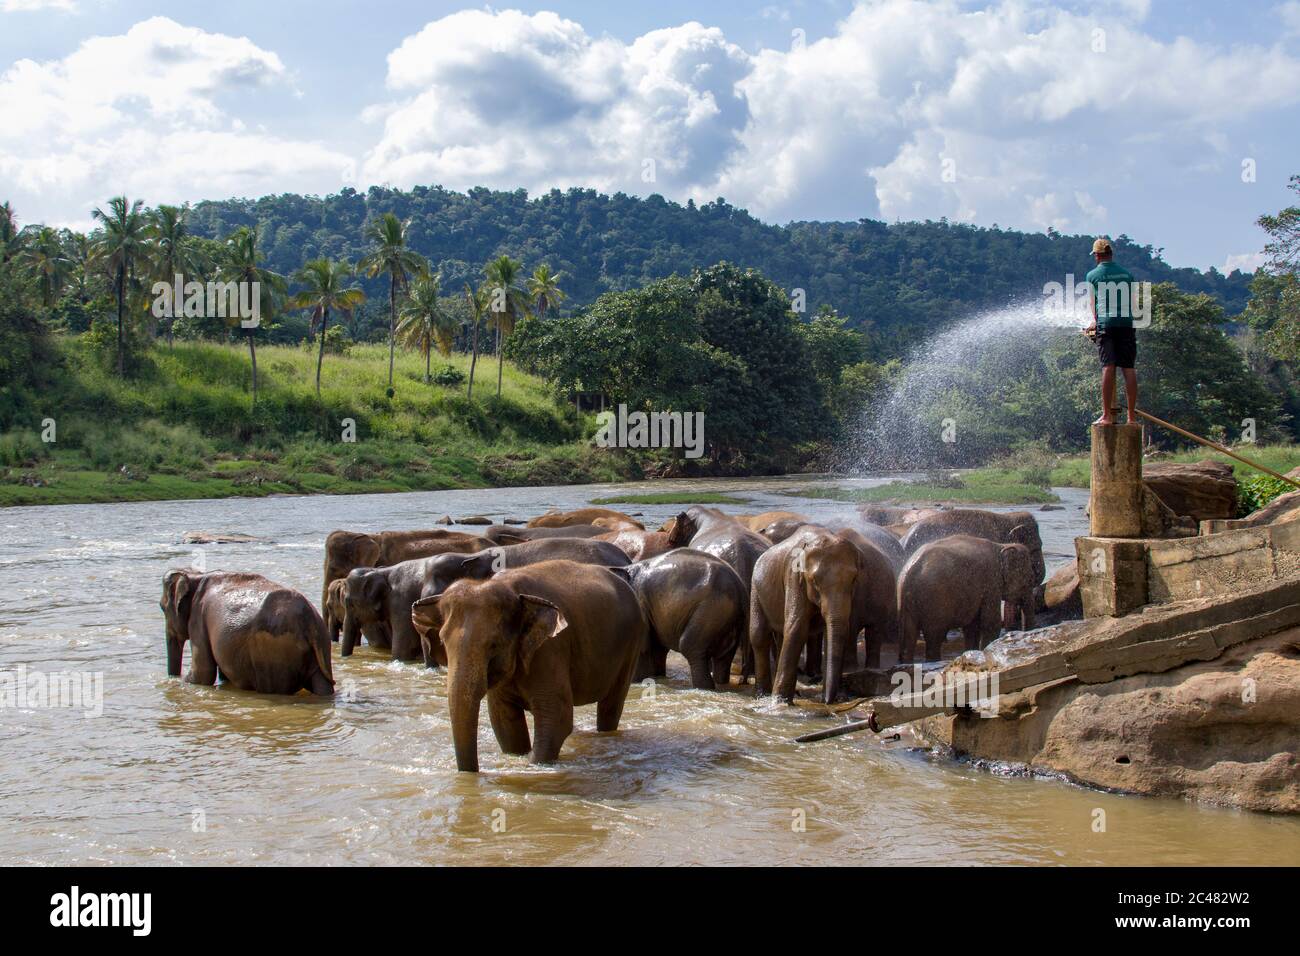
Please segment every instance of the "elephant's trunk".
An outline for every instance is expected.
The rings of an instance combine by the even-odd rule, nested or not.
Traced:
[[[351,656],[359,638],[359,627],[355,615],[345,612],[343,623],[340,654],[344,657]]]
[[[829,704],[837,699],[840,689],[840,680],[843,668],[846,640],[849,635],[843,614],[828,618],[825,630],[827,646],[825,655],[824,682],[824,701]]]
[[[478,727],[480,706],[486,691],[486,682],[462,673],[452,674],[448,682],[449,697],[449,712],[452,725],[454,748],[459,771],[476,773],[479,769],[478,758]]]
[[[177,677],[181,676],[182,662],[182,646],[180,641],[168,635],[166,640],[168,661],[167,666],[168,676]]]

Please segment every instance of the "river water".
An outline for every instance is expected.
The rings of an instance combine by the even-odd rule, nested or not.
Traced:
[[[437,864],[888,863],[1235,864],[1293,863],[1300,858],[1300,821],[1092,791],[1061,781],[979,769],[929,753],[912,742],[858,734],[806,746],[790,740],[826,719],[757,701],[745,693],[692,691],[683,659],[670,655],[668,680],[652,690],[634,686],[617,735],[594,734],[594,707],[580,708],[559,764],[542,769],[499,753],[485,715],[480,731],[481,775],[456,773],[441,673],[390,661],[364,647],[349,661],[335,660],[335,679],[348,693],[328,702],[187,685],[166,675],[159,584],[166,569],[190,565],[199,549],[209,569],[250,569],[318,596],[324,537],[333,528],[368,530],[423,527],[440,515],[524,516],[586,504],[616,485],[379,495],[16,508],[0,511],[0,671],[102,673],[102,715],[69,708],[0,707],[0,863],[85,864]],[[789,508],[828,517],[850,506],[785,496],[808,479],[637,484],[635,493],[687,488],[733,492],[751,502],[730,510]],[[1040,514],[1049,570],[1072,558],[1072,537],[1084,529],[1084,491],[1061,490],[1064,509]],[[250,533],[259,543],[196,548],[179,543],[186,530]],[[655,526],[678,507],[624,506]],[[1093,832],[1096,808],[1106,812],[1106,833]]]

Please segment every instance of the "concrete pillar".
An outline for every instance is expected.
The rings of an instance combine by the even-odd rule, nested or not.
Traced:
[[[1121,538],[1136,538],[1141,536],[1143,495],[1142,472],[1142,430],[1139,424],[1094,425],[1091,429],[1090,525],[1092,537]]]

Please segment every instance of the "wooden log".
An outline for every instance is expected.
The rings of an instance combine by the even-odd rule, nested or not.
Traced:
[[[1142,481],[1142,430],[1140,425],[1092,425],[1091,439],[1090,528],[1093,537],[1136,538],[1142,535],[1143,486]]]

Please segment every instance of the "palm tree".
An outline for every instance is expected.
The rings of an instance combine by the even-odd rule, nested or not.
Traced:
[[[567,297],[558,284],[563,272],[552,274],[548,265],[543,264],[536,267],[532,275],[527,282],[529,301],[533,310],[537,316],[541,317],[549,310],[558,306]]]
[[[472,390],[478,353],[478,339],[480,326],[489,304],[489,293],[486,286],[475,289],[468,283],[464,284],[464,295],[469,309],[472,326],[472,355],[467,394],[467,399],[472,399]]]
[[[178,273],[184,276],[203,272],[206,265],[200,253],[190,241],[187,220],[189,208],[166,205],[162,205],[148,213],[148,234],[153,246],[153,279],[171,284]],[[173,315],[167,319],[166,334],[168,345],[172,344],[176,309],[172,308]]]
[[[140,199],[132,203],[124,195],[109,199],[109,212],[96,208],[91,215],[103,227],[94,239],[95,259],[111,278],[117,305],[117,355],[119,376],[125,372],[124,314],[128,288],[134,285],[137,267],[146,265],[148,260],[147,225]]]
[[[262,257],[257,248],[258,230],[256,226],[238,228],[227,240],[222,261],[218,267],[218,275],[221,281],[251,284],[256,283],[259,294],[259,312],[261,318],[269,318],[278,308],[286,294],[286,283],[283,276],[260,266]],[[256,407],[258,382],[255,345],[256,327],[245,327],[241,321],[240,326],[247,336],[250,353],[252,376],[252,402]]]
[[[430,371],[431,353],[435,348],[443,357],[450,356],[457,326],[455,318],[444,309],[439,298],[440,288],[440,275],[420,277],[411,283],[407,299],[399,312],[400,321],[396,332],[404,346],[417,348],[426,359],[425,385],[431,381]]]
[[[69,283],[81,304],[85,305],[91,297],[90,279],[93,266],[92,245],[85,234],[64,229],[61,236],[65,251],[65,255],[69,261],[70,267]]]
[[[319,320],[319,346],[316,376],[316,392],[319,401],[320,395],[321,371],[330,311],[335,310],[348,314],[366,299],[364,292],[356,286],[344,287],[344,283],[354,274],[354,268],[345,261],[334,262],[323,258],[309,261],[295,275],[295,280],[306,287],[291,298],[289,302],[290,307],[311,310],[313,329]]]
[[[16,254],[15,260],[24,264],[37,283],[40,291],[42,306],[47,309],[52,306],[66,283],[72,268],[72,263],[66,255],[58,233],[55,229],[47,226],[39,229]]]
[[[10,203],[6,201],[0,207],[0,263],[8,262],[21,246],[23,238],[17,226],[17,221]]]
[[[496,333],[496,346],[498,358],[498,384],[497,397],[502,394],[503,340],[511,334],[518,318],[526,314],[528,310],[528,292],[520,280],[522,265],[505,254],[488,263],[484,270],[487,280],[492,320]]]
[[[359,261],[358,268],[371,278],[386,272],[390,280],[390,356],[388,386],[392,390],[394,371],[394,350],[397,316],[397,293],[399,286],[405,287],[410,275],[427,272],[427,263],[422,256],[407,247],[406,229],[409,223],[400,221],[393,213],[389,212],[370,222],[364,234],[371,244],[371,251]]]

